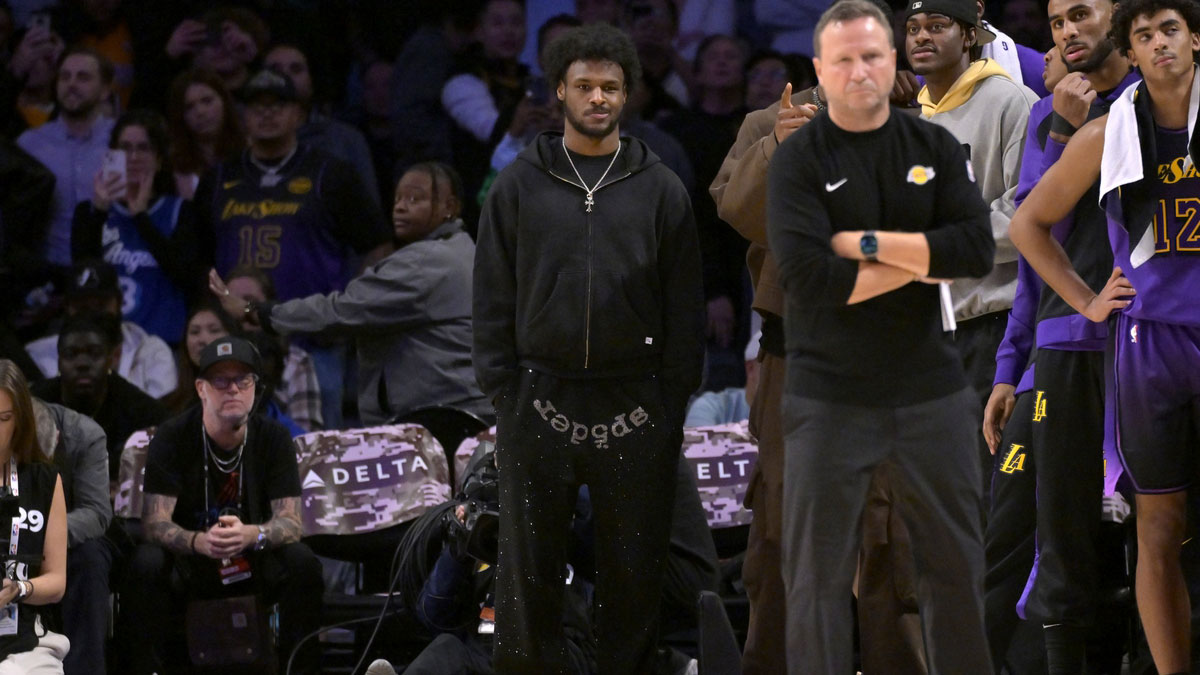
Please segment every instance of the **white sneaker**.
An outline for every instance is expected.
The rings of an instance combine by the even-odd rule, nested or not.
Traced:
[[[391,664],[386,659],[377,659],[370,664],[365,671],[365,675],[396,675],[396,672]]]

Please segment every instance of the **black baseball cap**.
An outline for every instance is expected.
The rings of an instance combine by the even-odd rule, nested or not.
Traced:
[[[298,102],[299,97],[294,84],[287,75],[268,69],[262,69],[247,82],[240,91],[240,98],[245,102],[250,102],[260,97],[273,97],[281,101]]]
[[[78,263],[73,267],[66,290],[66,297],[71,298],[89,296],[110,296],[121,297],[121,292],[119,287],[117,271],[111,264],[96,260]]]
[[[922,13],[932,13],[944,15],[962,22],[976,29],[976,44],[985,45],[995,40],[996,36],[992,31],[984,27],[978,16],[978,7],[975,0],[910,0],[905,13],[906,20],[915,14]]]
[[[232,361],[246,365],[254,374],[262,376],[261,358],[257,349],[247,340],[233,336],[224,336],[210,343],[205,347],[200,356],[199,371],[202,377],[209,368],[218,363],[226,361]]]

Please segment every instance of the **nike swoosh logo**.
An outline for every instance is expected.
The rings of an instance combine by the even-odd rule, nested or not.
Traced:
[[[848,178],[844,178],[839,181],[835,183],[825,183],[825,188],[827,192],[833,192],[847,182]]]
[[[236,180],[232,181],[227,181],[222,184],[224,189],[229,189],[236,186],[240,183],[240,180]]]

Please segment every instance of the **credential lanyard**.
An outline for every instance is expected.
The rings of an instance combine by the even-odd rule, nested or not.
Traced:
[[[21,520],[19,514],[12,519],[10,536],[9,551],[10,556],[16,556],[18,548],[20,524]],[[15,457],[11,457],[9,464],[9,487],[13,497],[19,497],[19,493],[17,463]]]

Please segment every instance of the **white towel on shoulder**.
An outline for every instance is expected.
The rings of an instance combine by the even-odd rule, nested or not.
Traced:
[[[1140,82],[1126,88],[1110,108],[1105,127],[1105,136],[1101,166],[1099,200],[1102,206],[1105,195],[1114,190],[1144,179],[1140,142],[1134,104]],[[1143,236],[1130,253],[1130,262],[1136,269],[1152,257],[1155,251],[1154,230],[1152,226],[1146,228]],[[1200,105],[1200,67],[1194,71],[1189,103],[1188,122],[1189,148]],[[1189,156],[1185,159],[1184,172],[1194,164],[1193,159]]]

